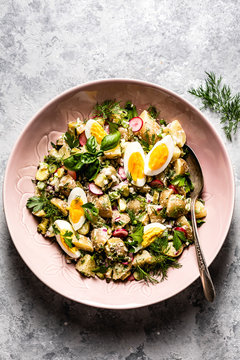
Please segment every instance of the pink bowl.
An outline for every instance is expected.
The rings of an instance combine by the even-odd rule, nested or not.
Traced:
[[[7,222],[13,241],[19,253],[25,262],[38,278],[55,291],[75,301],[98,307],[117,309],[135,308],[155,303],[166,299],[180,292],[198,278],[199,274],[194,247],[192,246],[184,252],[180,259],[181,268],[169,270],[168,279],[156,285],[147,285],[141,282],[129,282],[120,284],[112,283],[107,283],[98,279],[82,279],[72,265],[67,265],[59,247],[54,243],[43,238],[36,230],[36,220],[25,207],[27,199],[33,194],[34,187],[31,181],[34,177],[39,160],[46,154],[51,141],[55,141],[59,133],[66,131],[67,122],[77,118],[86,118],[96,103],[114,98],[120,101],[131,100],[140,110],[147,108],[151,104],[162,110],[161,114],[168,122],[176,119],[180,121],[187,135],[187,141],[197,155],[202,167],[205,183],[203,196],[208,211],[207,222],[199,230],[201,244],[208,266],[218,253],[226,237],[230,224],[233,210],[234,198],[234,182],[231,164],[222,141],[212,126],[200,112],[185,100],[174,93],[157,85],[141,81],[121,79],[110,79],[83,84],[67,91],[50,102],[32,119],[23,132],[16,144],[9,159],[6,171],[4,185],[4,203]]]

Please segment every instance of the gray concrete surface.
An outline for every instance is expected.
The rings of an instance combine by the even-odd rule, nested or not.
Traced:
[[[94,79],[114,77],[126,77],[152,81],[173,90],[200,107],[200,103],[187,92],[190,87],[200,84],[204,77],[205,70],[222,74],[225,80],[235,91],[239,91],[240,65],[240,42],[239,1],[230,1],[143,0],[115,1],[99,0],[0,0],[0,155],[1,182],[10,151],[21,131],[37,110],[53,97],[67,88]],[[33,275],[20,258],[12,244],[1,207],[0,217],[0,359],[30,360],[35,359],[55,360],[70,359],[113,360],[188,360],[239,359],[240,343],[240,261],[239,246],[240,232],[239,217],[240,213],[239,196],[240,192],[239,135],[230,144],[225,138],[219,123],[219,117],[204,111],[222,137],[230,154],[235,171],[237,195],[234,216],[229,234],[222,249],[210,269],[216,286],[217,298],[213,305],[204,301],[199,280],[180,294],[162,303],[136,310],[120,311],[110,311],[92,308],[71,302],[50,290]]]

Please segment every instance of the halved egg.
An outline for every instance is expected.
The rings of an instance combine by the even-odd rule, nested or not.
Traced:
[[[145,155],[143,150],[139,142],[135,141],[137,142],[132,142],[127,145],[124,156],[124,169],[126,174],[128,178],[130,177],[133,184],[139,187],[141,187],[145,184],[146,180],[146,177],[144,173],[144,167]]]
[[[145,226],[144,225],[143,239],[142,244],[142,248],[146,248],[148,246],[153,242],[154,242],[157,237],[160,237],[166,228],[163,224],[157,223],[152,223]]]
[[[145,160],[145,164],[144,171],[145,175],[153,176],[158,174],[165,170],[172,158],[174,150],[174,144],[171,135],[167,135],[167,136],[162,139],[163,140],[158,141],[147,155]]]
[[[73,258],[77,258],[80,257],[80,251],[73,245],[73,241],[77,239],[76,238],[74,234],[74,231],[71,225],[68,221],[64,220],[57,220],[53,223],[57,229],[59,233],[56,234],[56,239],[59,244],[66,254]]]
[[[101,144],[102,139],[107,135],[107,134],[104,129],[96,120],[91,119],[87,121],[85,130],[85,134],[88,140],[91,136],[93,136],[95,137],[98,144]]]
[[[84,210],[82,207],[83,204],[87,203],[87,198],[85,193],[83,189],[79,187],[75,187],[70,193],[68,198],[69,218],[70,221],[74,229],[75,230],[79,230],[77,229],[81,228],[85,221]]]

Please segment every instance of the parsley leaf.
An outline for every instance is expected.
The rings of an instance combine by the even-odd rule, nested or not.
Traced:
[[[73,246],[72,242],[72,238],[73,232],[66,230],[64,234],[60,236],[62,236],[64,240],[64,241],[69,248],[72,248]]]
[[[26,205],[29,210],[30,208],[33,213],[37,212],[43,209],[46,204],[47,199],[42,197],[34,196],[27,200],[27,204]]]
[[[84,210],[85,216],[89,221],[93,221],[95,217],[96,218],[97,217],[99,213],[99,209],[96,208],[93,203],[89,202],[87,203],[85,203],[82,207]]]
[[[64,136],[64,138],[66,142],[69,146],[71,149],[78,146],[79,144],[78,138],[77,140],[75,137],[75,136],[68,132],[66,132]]]
[[[187,193],[193,190],[194,188],[194,187],[190,179],[188,174],[183,174],[185,175],[178,175],[176,176],[170,181],[172,185],[176,186],[183,187],[186,193]]]
[[[178,251],[181,248],[182,244],[183,242],[184,244],[187,240],[184,233],[182,231],[174,230],[173,237],[173,244],[174,248]]]
[[[131,238],[139,244],[137,245],[140,245],[143,239],[143,236],[144,228],[142,224],[139,224],[134,232],[128,236],[133,237]]]

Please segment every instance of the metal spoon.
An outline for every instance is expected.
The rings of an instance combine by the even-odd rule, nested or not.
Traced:
[[[188,151],[187,155],[186,160],[189,166],[190,178],[194,186],[194,189],[191,194],[191,215],[194,241],[198,264],[200,275],[201,280],[205,297],[208,301],[213,302],[215,295],[215,291],[213,283],[208,269],[200,246],[199,241],[197,230],[197,226],[195,212],[195,203],[197,198],[198,198],[202,191],[204,184],[202,171],[198,160],[195,154],[191,148],[186,145]]]

